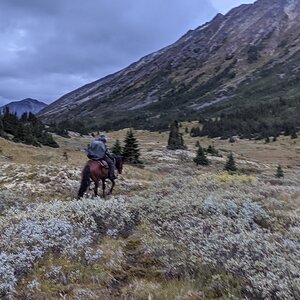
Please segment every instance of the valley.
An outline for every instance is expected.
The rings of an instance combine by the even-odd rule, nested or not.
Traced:
[[[114,193],[104,199],[92,197],[92,191],[81,200],[76,200],[81,170],[86,160],[84,149],[93,138],[72,133],[70,139],[54,136],[60,148],[36,147],[13,143],[0,138],[0,233],[1,237],[0,248],[0,294],[3,299],[227,299],[297,299],[300,294],[297,261],[299,257],[300,161],[300,138],[292,139],[281,135],[276,142],[253,141],[237,139],[233,144],[227,140],[192,137],[187,133],[197,123],[185,121],[180,128],[188,150],[166,150],[168,132],[134,131],[140,146],[143,168],[124,164],[124,173],[118,177]],[[222,157],[208,156],[210,166],[196,166],[193,161],[198,140],[203,148],[213,144]],[[240,173],[230,175],[223,170],[227,156],[232,150]],[[123,142],[126,133],[126,129],[108,133],[108,145],[112,146],[116,138]],[[275,176],[277,164],[283,165],[284,177],[278,180]]]

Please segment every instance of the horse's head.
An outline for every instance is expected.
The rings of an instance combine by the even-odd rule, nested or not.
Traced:
[[[116,168],[117,169],[119,174],[122,174],[123,166],[123,160],[122,156],[120,156],[116,155],[115,157],[114,155],[115,160],[115,164]]]

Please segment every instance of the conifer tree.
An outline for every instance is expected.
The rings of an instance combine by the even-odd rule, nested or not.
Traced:
[[[194,159],[194,162],[198,165],[208,165],[209,163],[209,162],[204,152],[202,147],[200,146],[199,146],[197,151],[197,155]]]
[[[26,123],[28,119],[27,112],[24,112],[21,116],[20,120],[22,123]]]
[[[116,140],[112,148],[112,150],[111,150],[114,155],[121,155],[122,153],[122,149],[119,139],[116,139]]]
[[[186,147],[183,140],[182,134],[179,133],[179,126],[178,121],[174,121],[172,125],[171,126],[169,135],[168,144],[167,148],[171,150],[182,149],[186,149]]]
[[[237,171],[237,167],[236,167],[234,158],[232,152],[228,155],[228,159],[224,167],[224,171],[225,170],[229,172],[233,172]]]
[[[4,132],[4,128],[1,116],[0,117],[0,136],[2,136]]]
[[[65,150],[63,153],[63,157],[65,161],[68,161],[68,157],[69,159],[68,154]]]
[[[298,136],[295,130],[294,129],[291,135],[291,139],[295,139],[299,137]]]
[[[140,155],[140,151],[137,140],[134,136],[132,129],[128,130],[124,141],[124,145],[122,153],[122,155],[125,161],[129,163],[138,164],[142,163],[139,159]]]
[[[192,137],[196,137],[201,135],[201,131],[199,126],[197,127],[195,127],[191,128],[190,132],[190,136]]]
[[[235,139],[231,136],[229,139],[230,144],[231,143],[235,143]]]
[[[278,178],[280,178],[284,177],[284,175],[281,165],[278,165],[277,168],[276,174],[274,175]]]
[[[218,156],[219,155],[218,150],[217,151],[213,145],[209,145],[207,149],[207,153],[211,154],[213,156]]]

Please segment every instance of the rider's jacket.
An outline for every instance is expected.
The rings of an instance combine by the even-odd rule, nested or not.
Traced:
[[[107,153],[108,148],[107,147],[102,141],[96,140],[89,145],[87,151],[87,155],[89,158],[96,159],[103,159]]]

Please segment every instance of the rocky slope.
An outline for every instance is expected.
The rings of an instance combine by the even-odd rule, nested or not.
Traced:
[[[5,105],[5,106],[0,107],[0,111],[3,111],[4,107],[8,107],[11,113],[12,112],[16,112],[19,117],[25,112],[31,112],[35,114],[36,114],[47,106],[48,105],[44,103],[35,99],[29,98],[24,99],[19,101],[11,102],[10,103]]]
[[[299,79],[300,33],[300,0],[259,0],[253,4],[243,5],[233,9],[226,16],[219,14],[210,22],[188,32],[175,43],[145,57],[126,68],[116,73],[84,86],[62,97],[41,111],[40,116],[47,122],[66,119],[81,120],[87,120],[90,127],[104,126],[108,127],[113,126],[123,127],[135,125],[142,127],[147,123],[148,128],[152,123],[177,117],[188,117],[195,116],[208,107],[216,107],[216,110],[225,109],[223,103],[246,105],[253,93],[258,92],[255,96],[255,100],[264,101],[269,97],[279,96],[282,91],[282,86],[292,86],[292,96],[299,95],[299,91],[296,84]],[[256,85],[262,81],[262,86]]]

